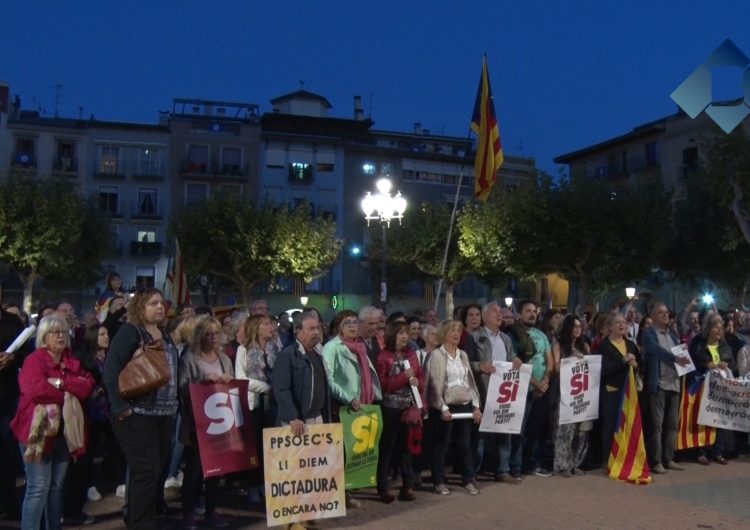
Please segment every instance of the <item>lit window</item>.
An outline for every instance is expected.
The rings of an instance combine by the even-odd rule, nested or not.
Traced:
[[[362,165],[362,169],[365,175],[374,175],[375,173],[375,164],[371,162],[367,162]]]

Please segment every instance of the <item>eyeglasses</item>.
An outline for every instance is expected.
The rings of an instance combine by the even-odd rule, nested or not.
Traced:
[[[358,325],[358,320],[343,320],[341,325],[348,326]]]
[[[67,332],[63,330],[51,330],[53,331],[49,331],[48,334],[53,335],[57,335],[59,336],[66,335]]]

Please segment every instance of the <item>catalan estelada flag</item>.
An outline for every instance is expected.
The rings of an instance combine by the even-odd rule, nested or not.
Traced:
[[[487,59],[485,55],[476,99],[472,119],[471,128],[477,135],[477,146],[474,166],[475,184],[475,195],[479,200],[486,201],[492,188],[495,184],[497,173],[503,162],[503,154],[498,123],[495,112],[487,65]]]
[[[608,462],[608,473],[610,478],[632,482],[636,484],[648,484],[652,481],[643,438],[642,424],[637,394],[634,369],[630,368],[625,386],[622,391],[620,409],[617,426]]]
[[[698,418],[703,387],[703,379],[698,380],[688,386],[685,381],[686,378],[682,378],[682,392],[680,406],[677,448],[679,450],[710,446],[714,444],[716,440],[716,429],[708,426],[700,425],[696,422]]]
[[[165,298],[177,305],[191,303],[191,296],[189,291],[182,257],[177,239],[175,239],[174,255],[171,266],[168,271],[167,277]]]

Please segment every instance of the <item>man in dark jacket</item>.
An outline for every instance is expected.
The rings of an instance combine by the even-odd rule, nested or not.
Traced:
[[[316,314],[304,312],[295,316],[293,325],[296,341],[285,348],[279,353],[274,364],[273,390],[278,406],[278,420],[281,425],[290,425],[294,435],[300,436],[304,433],[306,424],[330,422],[330,391],[324,363],[319,351],[319,345],[321,341],[321,329]]]
[[[652,472],[659,474],[666,473],[667,469],[682,471],[684,467],[673,461],[676,449],[678,430],[680,394],[680,379],[674,364],[688,365],[690,360],[676,357],[670,350],[679,344],[679,339],[675,333],[669,329],[669,313],[664,303],[654,302],[651,306],[650,315],[654,325],[642,334],[643,349],[648,365],[648,387],[650,394],[650,410],[652,421],[651,442],[648,446],[651,452]]]
[[[0,475],[0,502],[7,518],[12,519],[18,519],[19,513],[18,501],[16,497],[15,486],[16,477],[19,470],[19,456],[18,445],[14,440],[9,425],[16,412],[19,395],[18,372],[23,356],[22,352],[9,353],[5,351],[24,329],[22,322],[17,316],[0,309],[0,467],[3,471]],[[27,351],[22,347],[23,353]]]

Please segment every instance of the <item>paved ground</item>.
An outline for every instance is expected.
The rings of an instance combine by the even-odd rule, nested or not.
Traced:
[[[443,497],[427,492],[419,492],[417,501],[406,503],[396,501],[389,506],[376,501],[374,491],[366,491],[357,495],[364,506],[350,512],[346,518],[320,521],[316,528],[400,529],[423,528],[442,529],[509,528],[558,529],[719,529],[750,528],[750,461],[747,457],[731,461],[728,466],[713,465],[706,467],[688,463],[686,471],[657,476],[653,485],[637,486],[610,480],[600,471],[592,471],[584,477],[564,478],[527,477],[521,485],[513,486],[480,479],[481,493],[475,497],[467,496],[456,482],[451,496]],[[231,522],[231,529],[265,528],[265,516],[261,512],[248,510],[242,497],[227,494],[222,501],[222,511]],[[88,504],[85,510],[100,517],[100,522],[93,526],[83,527],[91,530],[122,528],[120,513],[121,500],[109,495],[99,502]],[[162,529],[179,528],[179,514],[163,519]],[[11,525],[0,521],[0,528],[19,528],[19,524]],[[175,511],[179,511],[179,500],[170,502]],[[170,491],[168,496],[174,499],[176,492]]]

